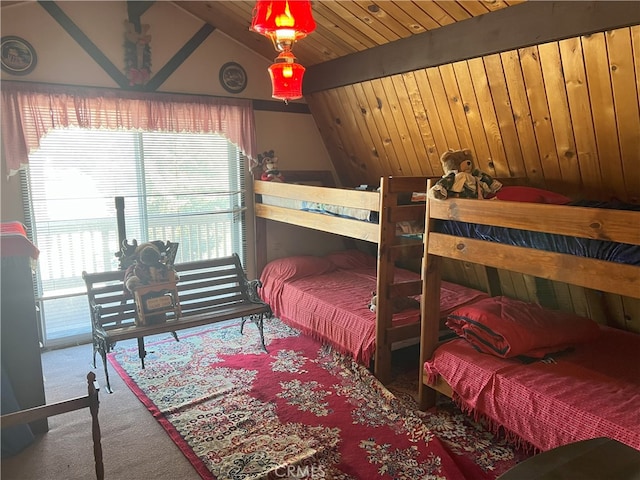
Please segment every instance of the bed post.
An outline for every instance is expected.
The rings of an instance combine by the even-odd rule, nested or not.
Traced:
[[[430,216],[430,201],[427,197],[425,212],[425,229],[423,239],[424,250],[421,275],[423,286],[421,300],[421,323],[420,346],[419,381],[419,408],[423,410],[435,405],[436,391],[426,386],[424,382],[424,364],[433,354],[437,345],[438,339],[440,319],[441,257],[429,254],[429,234],[433,226],[433,221]],[[427,193],[431,187],[431,179],[427,184]]]
[[[391,321],[393,314],[392,303],[390,297],[389,284],[393,282],[394,273],[389,246],[393,244],[395,233],[395,225],[389,223],[387,208],[391,200],[387,197],[391,195],[390,188],[390,177],[380,177],[380,187],[379,230],[377,264],[377,293],[379,300],[376,311],[376,347],[374,361],[374,374],[384,385],[391,380],[391,344],[388,334],[388,329],[391,325]]]

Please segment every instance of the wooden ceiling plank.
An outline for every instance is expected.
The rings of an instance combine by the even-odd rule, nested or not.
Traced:
[[[345,18],[343,10],[335,11],[334,8],[339,8],[338,2],[318,2],[314,4],[313,14],[319,29],[322,25],[322,31],[328,30],[342,40],[345,44],[350,46],[355,52],[362,51],[376,46],[377,43],[361,32],[358,28],[360,22],[354,26],[355,20],[351,16],[348,22]]]
[[[417,3],[419,4],[417,5],[422,9],[430,16],[441,26],[450,25],[456,22],[440,5],[435,2],[431,1]]]
[[[431,167],[426,158],[427,145],[424,145],[423,136],[417,122],[412,100],[405,82],[404,75],[396,75],[389,78],[393,84],[399,108],[399,120],[403,120],[403,124],[408,132],[408,137],[403,139],[405,143],[405,149],[409,152],[407,157],[412,167],[412,176],[428,175],[432,176]]]
[[[621,198],[626,194],[615,113],[615,107],[613,99],[612,82],[610,75],[611,63],[608,57],[605,33],[599,33],[582,38],[583,52],[589,95],[592,111],[595,136],[600,166],[601,175],[606,189],[612,198]],[[637,97],[632,94],[628,100],[637,101]],[[601,68],[606,65],[610,68]]]
[[[449,102],[439,67],[426,69],[427,76],[435,102],[439,118],[442,125],[446,141],[446,150],[451,149],[456,150],[462,148],[461,144],[452,114],[449,106]],[[442,150],[441,154],[445,152]]]
[[[537,47],[529,47],[519,50],[519,57],[528,99],[532,123],[536,137],[545,184],[548,186],[561,184],[562,177],[551,122],[551,118],[548,107],[548,101],[545,93],[544,80],[539,60],[539,55]]]
[[[640,25],[631,29],[623,29],[607,32],[606,36],[607,46],[611,68],[611,78],[622,164],[627,196],[636,203],[640,202],[640,169],[637,162],[640,151],[640,91],[636,88],[635,81],[640,81],[634,73],[633,31],[635,30],[636,40],[636,46],[640,48]],[[640,68],[640,55],[636,55],[637,67]]]
[[[471,134],[463,103],[457,82],[454,69],[452,64],[448,64],[439,67],[439,68],[447,98],[447,103],[453,119],[457,135],[460,142],[460,148],[468,148],[474,151],[476,159],[480,156],[486,156],[486,150],[483,150],[481,143],[476,147]]]
[[[491,158],[490,170],[486,172],[494,172],[493,176],[500,178],[510,177],[510,173],[504,147],[504,143],[501,135],[501,131],[499,127],[492,95],[482,59],[473,59],[466,62],[469,69],[470,77],[476,97],[478,110],[479,110]]]
[[[305,89],[310,92],[434,66],[557,40],[632,25],[640,24],[640,9],[635,8],[634,2],[614,1],[605,2],[555,1],[541,2],[531,1],[443,27],[402,39],[331,61],[312,66],[305,78]],[[332,5],[350,2],[328,2]],[[424,5],[434,5],[430,2],[423,2]]]
[[[447,0],[435,0],[435,4],[436,3],[452,18],[457,22],[468,19],[473,17],[466,10],[455,1]]]
[[[362,84],[355,84],[352,91],[354,98],[354,104],[357,105],[361,112],[362,118],[365,123],[370,134],[378,161],[381,167],[381,176],[393,171],[391,164],[383,138],[374,119],[373,111],[378,105],[371,105],[367,100]],[[371,181],[379,179],[367,179],[367,183],[373,183]]]
[[[386,27],[381,21],[365,8],[354,1],[348,1],[346,2],[337,2],[342,9],[341,14],[346,19],[350,19],[356,25],[359,30],[370,38],[378,45],[382,45],[402,38],[399,34]]]
[[[405,14],[415,22],[426,30],[432,30],[440,27],[440,25],[414,2],[408,1],[401,1],[393,3],[397,8],[405,12]]]
[[[597,158],[597,148],[592,117],[592,112],[589,99],[582,47],[580,37],[560,41],[560,47],[562,66],[565,76],[565,82],[571,115],[571,119],[577,151],[578,164],[583,184],[583,195],[589,198],[598,191],[603,180]]]
[[[500,54],[501,58],[512,110],[518,135],[519,142],[522,146],[522,151],[526,172],[525,176],[531,179],[532,183],[540,185],[545,183],[542,168],[540,162],[540,157],[532,124],[526,90],[517,51],[510,51]]]
[[[371,15],[375,16],[380,22],[403,38],[410,36],[417,33],[422,33],[427,30],[400,7],[397,2],[392,1],[388,1],[373,3],[369,0],[356,0],[364,9],[369,11]]]
[[[394,77],[386,77],[376,81],[381,85],[386,97],[386,104],[388,107],[388,120],[391,124],[390,132],[391,138],[395,145],[401,169],[401,175],[406,176],[419,175],[417,167],[418,161],[404,117],[400,103],[393,80]]]
[[[521,177],[526,177],[526,170],[512,110],[500,56],[496,54],[487,56],[481,59],[476,59],[470,60],[470,65],[475,65],[476,61],[481,61],[483,64],[491,96],[493,100],[493,107],[496,117],[507,161],[506,165],[509,171],[509,175],[504,176]]]
[[[435,153],[436,161],[430,157],[435,175],[443,175],[442,167],[440,161],[440,156],[449,148],[438,113],[435,101],[427,75],[426,70],[422,69],[412,73],[415,77],[420,96],[425,109],[426,117],[426,122],[428,123],[434,142],[436,149]]]
[[[537,46],[544,80],[544,84],[554,138],[561,174],[561,184],[554,184],[547,182],[548,189],[563,188],[563,193],[570,196],[579,194],[582,188],[571,119],[559,48],[559,44],[555,42]],[[570,191],[566,189],[568,185],[576,186]]]
[[[335,128],[341,140],[341,144],[346,154],[347,163],[345,165],[349,172],[348,176],[340,178],[349,186],[359,185],[367,175],[366,163],[364,159],[367,157],[367,153],[360,150],[362,143],[353,133],[358,130],[348,105],[344,104],[340,97],[340,89],[334,89],[328,92],[329,111],[334,121]]]
[[[401,175],[402,170],[399,161],[399,151],[392,140],[389,127],[386,122],[390,115],[389,108],[386,102],[386,98],[383,91],[380,94],[378,93],[381,89],[379,84],[375,85],[375,81],[361,83],[368,102],[371,107],[371,112],[379,133],[381,135],[387,156],[391,165],[390,175]]]
[[[368,179],[378,179],[384,175],[385,170],[381,166],[369,128],[363,117],[362,111],[359,107],[352,86],[347,86],[336,90],[341,103],[345,112],[345,117],[349,119],[346,125],[350,133],[360,140],[355,143],[357,149],[354,153],[359,163],[363,166],[364,174],[359,177],[357,182],[350,186],[354,187],[363,183],[367,184],[370,183]]]
[[[486,2],[474,0],[458,0],[457,4],[458,3],[470,16],[474,17],[482,15],[497,10],[494,8],[489,8]]]
[[[463,113],[472,139],[475,159],[475,163],[474,167],[479,169],[493,177],[498,176],[494,166],[477,100],[475,91],[467,63],[467,61],[453,63],[452,65],[458,90],[459,92],[459,102],[456,102],[456,107],[461,107]]]
[[[527,0],[518,0],[514,2],[504,0],[480,0],[480,4],[481,2],[485,8],[492,12],[501,9],[506,8],[512,4],[522,3]]]
[[[410,72],[402,75],[411,104],[411,110],[417,125],[424,149],[424,159],[421,163],[421,174],[427,176],[438,176],[442,174],[442,171],[435,139],[430,124],[416,76],[415,72]]]

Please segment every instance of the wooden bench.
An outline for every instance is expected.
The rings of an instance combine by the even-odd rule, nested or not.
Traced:
[[[125,272],[121,270],[96,273],[82,272],[86,284],[92,323],[93,351],[93,364],[96,368],[96,351],[103,359],[107,392],[112,393],[109,381],[106,357],[117,341],[137,338],[139,354],[143,369],[145,356],[144,337],[169,332],[178,340],[176,331],[241,317],[240,330],[242,334],[245,321],[250,320],[257,324],[263,349],[267,351],[264,339],[263,320],[272,316],[271,308],[259,298],[257,290],[261,285],[259,280],[248,281],[237,254],[226,257],[178,264],[174,266],[179,276],[177,287],[179,298],[179,315],[175,315],[162,322],[136,326],[136,305],[130,293],[125,291],[123,283]]]

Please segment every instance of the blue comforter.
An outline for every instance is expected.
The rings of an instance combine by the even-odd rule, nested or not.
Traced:
[[[568,254],[626,264],[640,266],[640,246],[602,240],[588,239],[507,228],[453,221],[438,220],[436,224],[436,231],[442,233],[512,245],[533,248],[548,251]],[[640,206],[636,205],[611,202],[580,201],[570,203],[574,206],[640,211]]]

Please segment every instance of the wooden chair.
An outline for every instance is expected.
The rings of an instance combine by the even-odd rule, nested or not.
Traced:
[[[10,427],[29,423],[38,420],[60,414],[66,413],[84,408],[89,408],[92,419],[92,431],[96,478],[99,480],[104,480],[104,470],[102,454],[101,435],[98,419],[98,415],[99,399],[98,398],[99,386],[97,382],[95,373],[89,372],[87,376],[88,388],[88,392],[87,396],[72,399],[31,408],[3,415],[0,418],[0,427],[4,429]]]

